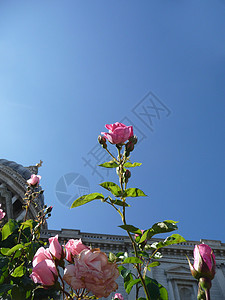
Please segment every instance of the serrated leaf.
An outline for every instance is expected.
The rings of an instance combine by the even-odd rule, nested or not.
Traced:
[[[178,222],[170,220],[166,220],[166,221],[156,223],[149,229],[145,231],[141,238],[139,242],[140,243],[144,242],[146,239],[148,240],[152,239],[150,238],[156,234],[163,233],[165,233],[170,232],[178,229],[177,225],[175,224]]]
[[[168,237],[162,242],[154,243],[154,246],[157,248],[155,249],[159,249],[166,246],[176,244],[183,242],[187,242],[186,241],[181,235],[177,234],[174,234]]]
[[[114,196],[118,197],[122,195],[122,192],[119,186],[116,184],[112,182],[104,182],[99,185],[111,192]]]
[[[143,191],[137,188],[129,188],[125,190],[125,193],[126,197],[136,197],[147,196]]]
[[[99,165],[99,166],[107,168],[116,168],[120,165],[114,161],[108,161],[110,162],[106,162],[104,163]]]
[[[25,274],[26,270],[26,268],[22,265],[24,264],[21,265],[15,269],[11,275],[14,277],[21,277]]]
[[[18,230],[23,230],[28,227],[32,230],[33,228],[33,220],[29,219],[29,220],[24,221],[26,222],[21,223],[20,229]]]
[[[125,268],[121,270],[121,275],[125,280],[126,278],[131,272],[131,270]]]
[[[134,257],[129,257],[125,258],[126,259],[122,262],[125,264],[126,263],[130,263],[134,264],[138,263],[143,264],[142,260],[138,259],[140,258]]]
[[[25,247],[21,244],[17,244],[17,245],[11,248],[1,248],[1,253],[6,256],[9,256],[13,253],[19,249],[23,249],[21,248]]]
[[[153,300],[168,300],[168,294],[166,289],[159,283],[155,280],[147,276],[145,276],[145,283],[147,288],[150,295],[150,299]]]
[[[7,239],[9,235],[11,235],[14,231],[14,230],[18,228],[18,225],[16,221],[12,219],[11,219],[3,226],[2,231],[2,240],[3,240]]]
[[[148,266],[152,268],[153,267],[159,266],[160,264],[160,262],[156,261],[151,263],[148,265]]]
[[[127,231],[138,234],[142,234],[141,230],[138,228],[132,225],[119,225],[121,226],[117,226]]]
[[[133,163],[129,162],[126,162],[123,166],[126,168],[134,167],[139,166],[143,165],[141,164],[143,163],[136,163],[138,162]]]
[[[80,206],[97,199],[104,199],[104,196],[102,194],[98,193],[90,193],[92,194],[84,195],[75,200],[71,206],[71,208],[74,208]]]
[[[140,278],[138,279],[137,279],[130,281],[126,288],[126,292],[129,294],[133,286],[142,281],[141,280]]]
[[[120,200],[116,199],[117,200],[110,200],[111,203],[115,205],[121,206],[124,207],[122,206],[129,207],[131,206],[125,202],[124,202]]]

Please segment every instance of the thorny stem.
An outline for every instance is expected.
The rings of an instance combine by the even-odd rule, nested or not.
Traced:
[[[144,279],[141,273],[141,268],[140,270],[139,264],[135,264],[135,266],[137,270],[139,276],[146,295],[147,296],[147,300],[150,300],[150,296],[146,286],[145,283]],[[136,244],[132,236],[129,231],[126,230],[128,235],[130,239],[134,250],[135,256],[135,257],[139,258]],[[121,199],[123,202],[124,203],[123,208],[123,213],[122,220],[124,224],[124,225],[128,225],[126,223],[125,212],[125,203],[126,199],[125,197],[121,197]],[[122,193],[123,195],[124,191],[122,176],[122,169],[121,167],[120,169],[119,179]],[[123,167],[123,162],[121,158],[120,148],[119,150],[118,148],[119,163],[122,168]]]

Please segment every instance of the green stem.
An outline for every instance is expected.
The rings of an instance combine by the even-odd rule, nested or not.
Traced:
[[[135,266],[137,270],[139,276],[146,295],[147,296],[147,300],[151,300],[150,297],[149,293],[146,286],[144,279],[141,273],[141,268],[140,270],[139,264],[135,264]],[[139,258],[136,244],[132,236],[128,230],[127,233],[130,239],[134,250],[135,256],[135,257]],[[124,193],[124,190],[122,176],[123,176],[122,172],[122,168],[120,168],[120,171],[119,178],[122,194]],[[122,220],[124,225],[128,225],[126,224],[125,211],[125,205],[123,205],[123,213]],[[120,149],[118,149],[119,163],[121,167],[123,163],[123,161],[122,163]],[[125,204],[126,199],[125,197],[121,197],[121,199],[124,203]]]
[[[210,290],[208,289],[205,290],[206,300],[210,300]]]
[[[112,158],[117,162],[119,161],[111,154],[111,153],[106,147],[105,149]]]

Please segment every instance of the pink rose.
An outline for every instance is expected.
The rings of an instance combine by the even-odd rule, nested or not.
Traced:
[[[27,181],[28,184],[33,185],[39,184],[41,177],[42,176],[38,175],[32,174],[30,179],[28,180]]]
[[[72,263],[73,262],[73,258],[74,256],[79,254],[82,250],[86,249],[90,249],[90,248],[86,246],[82,243],[81,239],[78,240],[70,239],[65,246],[66,258],[66,260]]]
[[[33,263],[32,261],[33,267],[34,267],[39,263],[44,260],[49,259],[50,259],[51,261],[52,257],[48,248],[46,250],[44,247],[40,247],[35,254],[33,259]]]
[[[123,298],[122,294],[118,293],[116,293],[114,297],[114,299],[124,300],[124,296]]]
[[[1,208],[0,210],[0,220],[4,218],[6,214]],[[1,207],[1,203],[0,206]]]
[[[108,141],[113,144],[122,144],[126,142],[127,140],[133,136],[133,127],[131,126],[127,126],[121,123],[117,122],[113,124],[106,124],[105,126],[109,131],[109,133],[101,132]]]
[[[50,242],[49,250],[52,255],[57,259],[60,260],[62,258],[63,254],[63,252],[62,247],[58,241],[58,235],[57,235],[54,237],[49,238],[49,244]]]
[[[100,298],[103,297],[108,297],[112,291],[117,291],[115,290],[119,287],[115,281],[119,274],[116,264],[109,262],[106,254],[102,252],[98,249],[86,249],[81,251],[79,255],[75,258],[73,267],[67,266],[63,278],[71,287],[76,289],[85,287],[88,291],[93,293],[96,296]]]
[[[58,277],[58,273],[55,265],[53,261],[49,259],[47,259],[40,262],[33,268],[32,273],[30,276],[32,280],[36,283],[39,283],[45,286],[50,286],[54,285]]]
[[[192,275],[197,279],[202,278],[207,278],[211,280],[214,278],[216,265],[215,256],[212,250],[208,245],[204,244],[199,244],[201,245],[196,245],[194,249],[194,264],[192,265],[189,260],[188,258],[188,260]]]

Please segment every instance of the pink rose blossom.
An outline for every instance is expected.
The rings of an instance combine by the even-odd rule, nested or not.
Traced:
[[[38,175],[32,174],[30,179],[28,180],[27,181],[28,184],[33,185],[39,184],[41,177],[42,176]]]
[[[100,251],[100,249],[86,249],[81,251],[79,255],[74,259],[74,265],[70,265],[66,267],[63,279],[74,289],[81,288],[85,287],[88,291],[93,293],[96,296],[100,298],[103,297],[108,297],[112,291],[117,291],[115,290],[119,287],[115,281],[119,274],[116,264],[109,262],[106,254]]]
[[[57,235],[54,237],[49,238],[49,244],[50,242],[49,250],[52,255],[57,259],[60,260],[62,258],[63,254],[62,246],[60,244],[58,240],[58,235]]]
[[[49,259],[50,259],[51,261],[52,257],[48,248],[46,250],[44,247],[40,247],[35,254],[33,259],[33,263],[32,261],[33,267],[34,267],[39,263],[44,260]]]
[[[133,136],[133,127],[131,126],[127,126],[121,123],[117,122],[113,124],[106,124],[105,127],[110,131],[108,132],[109,133],[101,132],[108,141],[113,144],[122,144],[126,142],[127,140]]]
[[[54,285],[57,279],[58,275],[58,273],[55,264],[52,260],[48,259],[47,259],[40,262],[33,268],[32,273],[30,276],[32,280],[36,283],[39,283],[45,286],[50,286]]]
[[[78,240],[70,239],[65,246],[66,258],[66,260],[72,263],[73,261],[73,257],[76,255],[80,254],[81,251],[85,249],[90,249],[90,248],[86,246],[82,243],[81,239]]]
[[[113,299],[114,299],[124,300],[124,296],[123,298],[122,294],[118,293],[116,293]]]
[[[4,218],[6,214],[1,208],[0,210],[0,220]],[[1,207],[1,203],[0,206]]]

